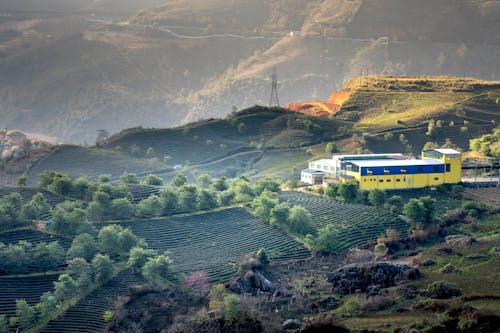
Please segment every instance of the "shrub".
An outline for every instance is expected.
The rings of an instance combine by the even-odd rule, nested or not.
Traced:
[[[460,295],[461,293],[460,289],[459,289],[455,286],[442,281],[437,281],[427,286],[426,293],[428,297],[440,299],[445,299]]]

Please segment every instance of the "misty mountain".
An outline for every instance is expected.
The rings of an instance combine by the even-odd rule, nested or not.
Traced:
[[[373,1],[351,0],[269,0],[265,1],[221,0],[173,0],[160,4],[155,0],[145,2],[112,0],[92,1],[77,0],[69,1],[44,0],[35,2],[45,8],[57,8],[61,11],[84,13],[66,17],[45,15],[17,16],[14,12],[0,19],[0,123],[5,127],[54,136],[69,142],[92,143],[99,128],[114,132],[131,126],[170,127],[193,120],[224,116],[233,110],[269,102],[272,69],[276,67],[279,83],[280,104],[315,99],[324,100],[346,80],[361,75],[379,74],[390,75],[436,75],[469,76],[489,80],[500,80],[500,2],[486,0],[438,1],[383,0]],[[40,11],[34,1],[9,1],[1,4],[0,13],[11,9]],[[98,21],[99,15],[86,14],[96,11],[131,15],[127,21],[111,23]]]

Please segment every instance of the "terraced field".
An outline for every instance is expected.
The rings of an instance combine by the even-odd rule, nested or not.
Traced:
[[[142,276],[128,271],[123,271],[99,288],[90,293],[88,296],[81,300],[74,306],[70,308],[67,312],[58,318],[51,321],[39,332],[46,333],[95,332],[104,332],[106,325],[103,316],[104,311],[108,310],[113,308],[113,302],[119,295],[126,295],[129,287],[135,285],[143,283]]]
[[[30,201],[34,195],[38,193],[42,193],[46,200],[49,205],[54,206],[62,202],[64,199],[59,196],[41,188],[37,187],[2,187],[0,190],[0,197],[10,194],[15,193],[19,193],[22,198],[24,204]]]
[[[256,218],[246,211],[239,208],[233,208],[210,213],[191,216],[174,218],[166,218],[157,220],[121,223],[125,227],[130,227],[133,232],[147,241],[150,247],[160,250],[171,250],[171,256],[174,261],[174,273],[188,273],[196,271],[205,271],[213,282],[225,281],[230,278],[237,270],[236,264],[241,254],[255,251],[261,248],[265,248],[271,260],[286,260],[307,258],[311,253],[299,243],[282,231]]]
[[[58,241],[61,246],[66,250],[71,246],[72,239],[54,235],[51,234],[31,229],[18,229],[20,230],[9,231],[0,233],[0,243],[9,244],[14,244],[22,240],[29,242],[35,245],[42,242],[51,242]]]
[[[41,295],[45,292],[54,290],[52,282],[57,280],[59,275],[54,273],[53,275],[48,275],[29,277],[10,277],[6,278],[4,277],[0,278],[0,314],[4,314],[9,317],[15,314],[15,303],[16,299],[24,299],[31,305],[38,303]]]
[[[493,206],[500,207],[500,187],[486,187],[484,188],[469,188],[465,189],[464,193],[464,197],[489,205]]]
[[[337,232],[337,243],[334,248],[334,252],[339,253],[344,252],[351,248],[371,240],[375,240],[388,229],[394,229],[400,232],[401,236],[406,236],[408,225],[398,217],[387,212],[376,208],[362,205],[342,203],[317,196],[299,192],[281,192],[280,199],[291,205],[299,205],[309,210],[312,216],[312,224],[310,229],[306,231],[315,237],[318,229],[329,224],[333,224]]]

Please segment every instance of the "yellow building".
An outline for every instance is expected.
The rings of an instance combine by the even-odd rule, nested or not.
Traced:
[[[375,189],[400,189],[417,188],[440,185],[446,183],[457,183],[461,181],[461,153],[452,149],[431,149],[422,152],[422,159],[414,159],[400,158],[398,155],[393,158],[379,159],[375,156],[366,155],[361,159],[343,159],[341,166],[341,171],[339,175],[342,182],[355,181],[359,183],[360,189],[366,190]]]

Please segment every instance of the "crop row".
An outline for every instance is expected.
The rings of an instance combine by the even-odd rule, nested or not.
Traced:
[[[40,231],[29,229],[19,229],[17,230],[9,231],[0,233],[0,243],[9,244],[15,244],[23,240],[31,243],[34,245],[36,245],[43,242],[47,243],[57,241],[66,251],[71,245],[71,239],[63,237]]]
[[[196,271],[205,271],[213,281],[223,281],[236,272],[236,265],[241,254],[255,251],[261,248],[265,248],[271,260],[283,260],[305,258],[310,255],[307,249],[284,232],[254,217],[243,209],[235,208],[193,216],[174,218],[165,218],[158,220],[122,223],[123,227],[130,227],[133,232],[147,241],[150,247],[159,250],[169,250],[174,263],[174,272],[187,274]]]
[[[104,311],[113,309],[113,303],[119,295],[126,295],[129,287],[133,285],[141,284],[144,282],[141,275],[132,273],[128,271],[122,271],[114,278],[109,281],[99,288],[95,290],[78,302],[61,316],[49,322],[40,332],[52,333],[55,332],[61,333],[72,332],[103,332],[106,327],[106,323],[103,317]]]
[[[59,196],[48,191],[37,187],[2,187],[0,190],[0,198],[6,195],[14,193],[19,193],[22,198],[22,202],[25,203],[29,202],[36,193],[42,193],[46,200],[49,205],[54,206],[62,202],[64,199]]]
[[[58,280],[58,274],[54,274],[52,275],[44,275],[29,277],[16,277],[0,278],[0,314],[4,314],[8,317],[14,315],[15,311],[15,303],[16,299],[24,299],[31,305],[38,303],[41,295],[45,292],[54,290],[52,282]]]
[[[402,219],[385,211],[372,207],[361,205],[343,203],[308,194],[296,192],[284,192],[280,194],[280,199],[291,205],[299,205],[305,208],[310,212],[312,219],[311,227],[306,232],[316,236],[319,229],[329,224],[333,226],[336,234],[336,244],[333,246],[337,252],[343,252],[353,247],[361,244],[367,241],[376,239],[388,229],[395,229],[403,236],[407,236],[407,224]]]

